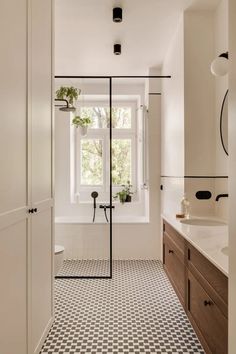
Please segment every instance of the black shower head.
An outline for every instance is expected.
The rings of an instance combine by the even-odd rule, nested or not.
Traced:
[[[91,193],[91,197],[94,198],[94,199],[98,197],[98,192],[94,191]]]

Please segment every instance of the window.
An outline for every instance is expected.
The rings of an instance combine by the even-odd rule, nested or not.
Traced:
[[[77,147],[76,156],[77,180],[77,192],[82,196],[86,199],[94,188],[101,193],[104,193],[104,198],[108,197],[109,193],[109,178],[110,162],[109,158],[110,148],[110,143],[109,128],[110,120],[109,107],[103,103],[99,102],[90,102],[81,107],[79,114],[83,117],[89,116],[93,121],[85,137],[80,136],[79,129],[76,132]],[[137,102],[115,102],[112,111],[112,133],[113,137],[112,142],[112,180],[114,189],[118,188],[123,184],[127,184],[128,180],[136,189],[137,179],[136,173],[137,169],[137,125],[136,112]]]
[[[131,161],[132,153],[132,139],[113,139],[112,146],[112,179],[113,185],[118,186],[123,184],[127,184],[127,181],[132,181],[132,159]]]
[[[81,184],[86,185],[103,185],[103,147],[102,140],[96,139],[81,139],[81,164],[80,168],[81,174]]]

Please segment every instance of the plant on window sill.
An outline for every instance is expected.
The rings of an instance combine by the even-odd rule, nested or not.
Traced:
[[[127,185],[122,185],[123,189],[115,194],[113,197],[115,200],[119,198],[119,201],[123,204],[127,202],[131,202],[132,200],[132,196],[133,192],[131,192],[132,184],[131,186],[130,181],[127,181]]]

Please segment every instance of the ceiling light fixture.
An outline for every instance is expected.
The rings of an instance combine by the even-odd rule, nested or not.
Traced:
[[[114,54],[116,55],[120,55],[121,53],[121,44],[114,44]]]
[[[123,22],[122,21],[122,8],[118,7],[114,7],[116,8],[113,8],[113,21],[117,23]]]
[[[212,61],[211,66],[211,71],[213,75],[218,76],[223,76],[227,74],[228,72],[228,64],[229,66],[228,57],[228,52],[226,52],[219,55],[219,56]]]

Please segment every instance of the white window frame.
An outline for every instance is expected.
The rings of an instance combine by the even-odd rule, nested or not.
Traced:
[[[109,128],[88,128],[88,133],[86,137],[82,138],[79,131],[80,130],[74,127],[75,131],[75,152],[74,156],[75,160],[75,195],[78,200],[86,201],[91,199],[90,195],[92,190],[95,190],[106,199],[109,193],[109,172],[110,164],[106,162],[109,158]],[[81,140],[92,139],[102,140],[103,144],[103,185],[83,185],[81,182],[81,166],[82,162],[81,155]],[[137,114],[138,103],[137,100],[113,100],[113,107],[131,107],[131,128],[119,128],[121,129],[113,128],[112,131],[112,139],[131,139],[131,178],[132,190],[137,191],[139,163],[138,159],[138,132],[139,124]],[[85,102],[81,102],[80,107],[109,107],[108,101],[86,100]],[[115,193],[121,189],[121,186],[112,185],[113,193]]]

